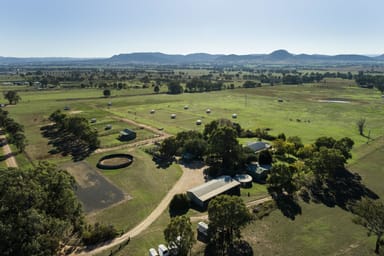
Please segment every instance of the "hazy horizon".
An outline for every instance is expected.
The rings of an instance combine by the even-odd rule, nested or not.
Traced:
[[[62,0],[4,0],[0,12],[0,20],[2,35],[0,42],[0,56],[9,57],[53,57],[104,58],[123,53],[146,52],[159,52],[169,54],[209,53],[214,54],[267,54],[279,49],[284,49],[294,54],[317,54],[332,55],[343,54],[380,55],[384,53],[384,34],[380,32],[384,24],[384,20],[381,16],[384,2],[377,0],[361,1],[331,0],[319,1],[293,0],[289,1],[283,0],[211,0],[207,1],[199,0],[144,0],[140,1],[122,0]]]

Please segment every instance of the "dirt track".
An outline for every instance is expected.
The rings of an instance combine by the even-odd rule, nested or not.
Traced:
[[[18,165],[15,158],[12,153],[11,149],[8,143],[6,142],[3,146],[3,153],[6,157],[7,155],[6,161],[5,159],[7,167],[11,167],[18,168]],[[6,140],[6,136],[4,135],[0,135],[0,140]]]

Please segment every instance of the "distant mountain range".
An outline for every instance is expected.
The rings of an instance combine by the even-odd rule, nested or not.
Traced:
[[[26,58],[0,57],[0,64],[50,64],[57,64],[70,63],[79,65],[86,64],[95,64],[122,65],[131,64],[154,65],[170,65],[215,64],[292,64],[296,65],[321,64],[331,64],[376,63],[380,62],[384,64],[384,54],[379,56],[373,57],[362,55],[351,54],[333,55],[323,55],[315,54],[311,55],[307,54],[292,54],[285,50],[278,50],[268,54],[258,54],[238,55],[232,54],[228,55],[220,54],[195,53],[186,55],[174,54],[167,54],[156,52],[149,52],[122,54],[116,55],[109,58],[63,58],[59,57],[51,58]]]

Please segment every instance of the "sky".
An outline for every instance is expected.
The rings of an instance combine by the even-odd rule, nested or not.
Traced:
[[[216,54],[248,54],[269,53],[278,49],[285,49],[294,54],[306,53],[311,54],[384,54],[384,0],[136,0],[0,0],[0,56],[27,57],[109,57],[115,54],[137,52],[161,52],[171,54],[185,54],[202,52]]]

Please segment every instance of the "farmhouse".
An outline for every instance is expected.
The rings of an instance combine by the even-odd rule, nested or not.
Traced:
[[[264,150],[269,149],[271,146],[267,143],[259,141],[257,142],[252,142],[247,144],[246,147],[250,148],[250,149],[256,153],[257,153]]]
[[[133,131],[129,129],[124,129],[124,130],[120,132],[119,139],[119,140],[124,141],[132,140],[136,138],[136,132]]]
[[[202,208],[205,208],[208,204],[209,200],[210,200],[216,196],[226,193],[227,194],[239,194],[240,190],[240,182],[237,181],[229,176],[221,176],[211,180],[201,185],[191,189],[187,191],[188,197],[197,205]]]

